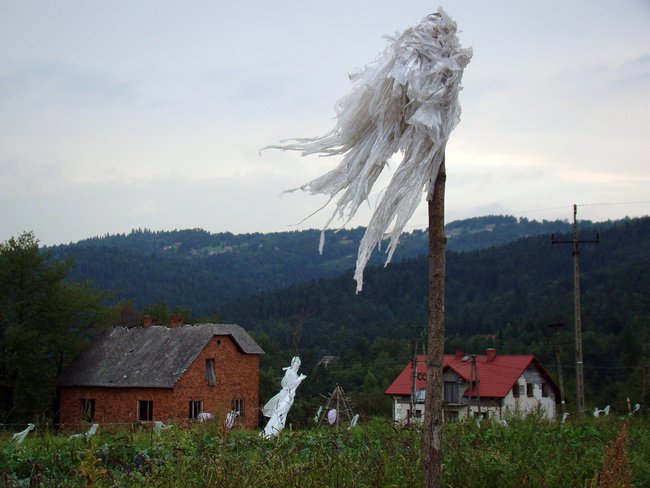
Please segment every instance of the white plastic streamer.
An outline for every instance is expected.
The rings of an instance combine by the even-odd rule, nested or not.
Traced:
[[[374,248],[385,238],[390,238],[386,263],[390,262],[402,231],[419,204],[423,191],[431,199],[435,180],[441,164],[449,135],[460,119],[460,107],[458,99],[463,71],[472,57],[472,49],[463,49],[456,34],[457,25],[441,8],[419,23],[395,37],[379,57],[357,74],[351,75],[353,90],[336,104],[337,124],[333,130],[321,137],[292,139],[266,148],[298,151],[304,155],[344,156],[336,168],[296,189],[330,196],[330,201],[339,195],[334,212],[321,234],[320,253],[324,242],[324,232],[336,217],[348,223],[363,202],[367,200],[374,184],[391,157],[398,153],[401,160],[372,215],[358,252],[355,276],[357,292],[362,290],[364,269]]]

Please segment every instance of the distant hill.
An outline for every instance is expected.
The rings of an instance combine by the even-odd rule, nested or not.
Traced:
[[[264,291],[281,289],[293,285],[323,278],[337,277],[354,266],[359,242],[364,232],[363,228],[327,231],[323,256],[318,253],[319,231],[313,230],[260,234],[210,233],[200,229],[165,231],[133,230],[130,234],[110,235],[83,240],[76,243],[45,248],[56,259],[72,259],[73,263],[70,278],[81,282],[89,281],[101,288],[114,291],[116,300],[132,300],[137,307],[159,302],[191,309],[193,315],[210,315],[216,313],[222,305],[236,299]],[[568,230],[570,224],[560,221],[531,221],[508,216],[488,216],[452,222],[446,226],[449,251],[467,251],[502,245],[524,237]],[[415,230],[402,235],[392,263],[424,255],[427,251],[427,231]],[[386,257],[383,252],[375,251],[369,265],[382,265]],[[580,223],[585,228],[592,223]]]
[[[356,295],[352,272],[363,228],[327,233],[324,256],[317,254],[319,232],[315,230],[264,234],[212,234],[199,229],[164,232],[136,230],[127,235],[106,236],[48,249],[53,259],[72,258],[71,279],[91,282],[115,292],[115,300],[131,300],[137,309],[160,302],[191,310],[191,319],[217,315],[225,322],[236,322],[249,329],[266,352],[260,370],[262,398],[277,393],[279,372],[293,354],[299,354],[307,377],[291,413],[305,422],[315,413],[309,409],[337,384],[341,384],[367,414],[390,412],[391,405],[382,392],[412,354],[415,337],[423,338],[427,319],[427,232],[418,230],[403,235],[392,264],[383,268],[384,255],[376,251],[366,272],[363,292]],[[550,233],[569,240],[571,228],[567,222],[539,222],[505,216],[491,216],[453,222],[447,225],[446,348],[451,353],[456,346],[478,354],[486,347],[496,347],[498,353],[535,354],[553,375],[555,371],[554,345],[559,344],[568,396],[573,392],[573,268],[570,245],[551,245]],[[580,221],[580,236],[588,237],[600,232],[601,244],[581,247],[583,342],[587,403],[602,405],[615,401],[622,405],[627,396],[643,404],[650,400],[649,388],[641,399],[644,369],[650,361],[650,217],[599,223]],[[555,337],[549,323],[566,324]],[[324,366],[321,360],[325,355],[335,357]]]
[[[573,267],[571,246],[552,245],[549,235],[520,239],[503,246],[476,251],[447,253],[446,324],[448,353],[458,346],[479,354],[485,346],[495,347],[500,353],[535,354],[553,372],[555,361],[552,342],[560,343],[566,376],[573,378]],[[355,296],[351,270],[337,278],[321,280],[238,300],[223,307],[220,312],[226,321],[234,321],[267,335],[280,346],[288,349],[297,344],[304,356],[345,355],[381,338],[391,341],[412,341],[427,324],[427,263],[425,257],[416,257],[384,268],[376,267],[367,270],[363,292]],[[650,366],[650,245],[650,217],[599,224],[589,230],[581,229],[583,235],[597,231],[600,235],[600,245],[582,245],[580,252],[582,296],[583,348],[588,400],[606,402],[626,397],[639,398],[643,365]],[[550,323],[565,323],[558,338],[554,338]],[[569,379],[566,385],[571,396],[572,383]],[[403,348],[400,362],[408,359]],[[557,237],[571,239],[569,233]]]

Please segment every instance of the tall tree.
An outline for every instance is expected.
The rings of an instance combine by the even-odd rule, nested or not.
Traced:
[[[27,232],[0,244],[0,396],[1,415],[16,420],[28,420],[37,415],[51,415],[55,412],[56,378],[61,371],[88,343],[92,337],[109,323],[110,311],[102,305],[103,295],[92,287],[65,281],[71,262],[50,262],[47,256],[39,251],[38,242],[33,233]]]

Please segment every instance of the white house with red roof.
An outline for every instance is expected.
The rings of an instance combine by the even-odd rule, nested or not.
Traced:
[[[445,355],[443,366],[443,411],[445,420],[454,420],[470,415],[503,419],[506,414],[516,413],[525,414],[539,408],[549,420],[556,416],[556,406],[561,400],[560,390],[538,360],[532,355],[497,355],[495,349],[489,348],[484,355],[465,355],[461,350],[453,355]],[[393,398],[393,419],[398,422],[403,422],[412,418],[422,419],[424,415],[424,402],[426,386],[426,355],[418,355],[416,361],[409,362],[385,392]]]

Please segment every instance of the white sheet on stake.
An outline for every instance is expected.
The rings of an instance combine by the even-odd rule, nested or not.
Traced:
[[[303,155],[344,156],[336,168],[298,188],[288,191],[303,190],[315,194],[325,194],[336,200],[336,207],[321,236],[320,252],[323,246],[324,232],[336,218],[348,223],[363,202],[367,200],[374,184],[392,155],[399,154],[403,157],[372,215],[358,251],[355,277],[358,293],[363,287],[363,272],[372,252],[383,238],[390,237],[386,263],[390,262],[401,233],[420,202],[423,191],[431,200],[435,180],[442,161],[449,135],[460,119],[460,107],[458,99],[463,71],[471,59],[472,51],[462,47],[456,34],[457,25],[441,8],[396,37],[376,60],[351,78],[353,85],[351,93],[336,103],[337,123],[332,131],[320,137],[295,139],[265,148],[300,151]]]

